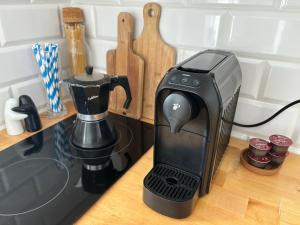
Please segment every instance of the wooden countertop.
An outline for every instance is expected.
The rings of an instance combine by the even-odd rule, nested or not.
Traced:
[[[278,174],[268,177],[256,175],[245,169],[239,162],[239,157],[241,150],[248,146],[246,142],[236,139],[231,139],[229,146],[225,154],[214,179],[210,193],[198,201],[194,210],[191,216],[185,219],[173,219],[159,214],[152,210],[143,203],[142,196],[143,179],[152,167],[152,160],[153,150],[151,149],[120,179],[75,223],[78,225],[123,224],[137,225],[148,224],[191,224],[189,225],[202,224],[208,225],[225,224],[264,224],[269,225],[276,224],[285,225],[289,224],[300,225],[300,156],[290,153]],[[0,149],[3,149],[33,134],[31,133],[25,133],[16,137],[7,136],[5,132],[1,130],[0,135]],[[64,117],[56,119],[49,119],[42,117],[43,128],[47,128],[62,119],[74,114],[74,109],[71,103],[68,104],[69,113]]]
[[[27,138],[35,134],[37,132],[31,132],[33,133],[27,132],[25,132],[19,135],[15,136],[11,136],[7,134],[5,130],[1,130],[0,133],[0,150],[2,150],[10,146]],[[60,117],[54,118],[48,118],[45,112],[40,115],[42,124],[42,130],[43,130],[66,118],[71,116],[72,115],[76,112],[72,102],[70,101],[65,103],[64,103],[68,110],[66,115]]]
[[[143,179],[152,167],[152,149],[145,154],[133,167],[94,204],[75,225],[126,224],[136,225],[147,224],[188,224],[192,225],[201,224],[210,225],[223,224],[242,224],[240,225],[251,224],[255,225],[259,224],[274,225],[300,224],[300,156],[294,154],[290,154],[281,169],[279,174],[268,177],[256,175],[244,168],[239,162],[239,157],[241,150],[247,146],[246,142],[235,139],[232,139],[218,170],[213,182],[212,188],[210,193],[198,201],[194,210],[191,216],[185,219],[173,219],[159,214],[149,208],[144,204],[142,199]]]

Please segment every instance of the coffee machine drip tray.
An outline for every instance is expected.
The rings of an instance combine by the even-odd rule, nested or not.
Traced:
[[[200,185],[200,177],[196,176],[195,175],[171,166],[164,164],[156,164],[153,168],[147,175],[144,180],[144,190],[143,195],[144,201],[148,206],[165,215],[174,217],[175,218],[183,218],[190,214],[193,207],[195,203],[198,198],[198,189]]]

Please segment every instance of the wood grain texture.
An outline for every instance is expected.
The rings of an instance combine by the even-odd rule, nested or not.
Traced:
[[[126,97],[124,89],[120,87],[116,87],[113,94],[112,92],[110,109],[115,112],[121,114],[125,114],[130,117],[137,119],[140,119],[142,111],[142,98],[143,90],[144,68],[144,60],[139,56],[133,52],[133,41],[134,19],[130,14],[125,12],[121,12],[118,17],[118,35],[117,48],[113,50],[107,51],[107,73],[113,75],[126,75],[129,81],[132,97],[132,101],[128,110],[125,110],[123,107]]]
[[[176,220],[159,214],[152,210],[143,203],[142,196],[143,179],[152,167],[153,157],[152,158],[153,150],[148,151],[131,169],[90,208],[84,216],[77,221],[76,225],[83,225],[87,224],[98,225],[103,224],[107,225],[122,224],[140,225],[161,224],[176,225],[180,224],[195,225],[245,225],[300,224],[300,177],[293,177],[294,172],[300,174],[300,156],[294,154],[290,154],[282,167],[279,173],[273,176],[260,176],[249,171],[240,164],[239,159],[241,151],[247,146],[246,142],[231,138],[231,141],[213,181],[211,192],[203,198],[199,199],[191,216],[185,219]],[[288,168],[292,168],[296,170],[291,174]]]
[[[160,81],[168,69],[174,65],[176,60],[176,50],[168,45],[163,41],[159,32],[159,24],[161,12],[161,8],[159,4],[155,3],[149,3],[145,5],[143,10],[144,24],[143,30],[140,36],[134,41],[133,46],[134,52],[141,56],[145,61],[144,87],[143,94],[143,103],[142,118],[153,120],[154,114],[154,108],[155,92]]]
[[[115,65],[116,55],[116,51],[114,50],[109,50],[106,55],[106,60],[107,66],[106,71],[107,69],[107,74],[111,75],[112,76],[116,73],[115,71],[115,67],[109,65]],[[109,111],[114,112],[116,112],[117,100],[117,93],[116,91],[112,91],[110,92],[109,105]]]

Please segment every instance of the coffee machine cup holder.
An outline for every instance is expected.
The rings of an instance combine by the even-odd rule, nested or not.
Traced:
[[[144,180],[143,200],[149,207],[162,214],[170,217],[177,218],[184,218],[190,215],[198,198],[198,195],[200,183],[200,177],[190,173],[166,164],[156,164],[152,169],[146,176]]]

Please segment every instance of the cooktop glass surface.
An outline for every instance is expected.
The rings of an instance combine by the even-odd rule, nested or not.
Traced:
[[[102,194],[136,162],[153,144],[153,126],[136,120],[117,115],[110,114],[109,118],[115,126],[118,137],[111,151],[103,151],[104,154],[91,155],[80,154],[70,146],[69,141],[74,121],[76,117],[73,116],[6,149],[0,152],[0,224],[19,225],[27,224],[34,225],[43,225],[72,224],[96,201],[100,198]]]

